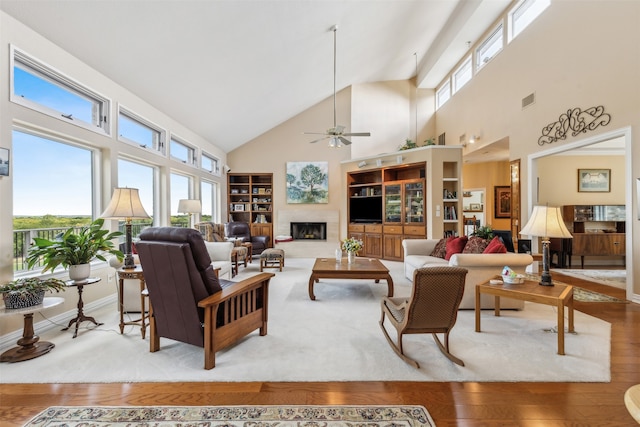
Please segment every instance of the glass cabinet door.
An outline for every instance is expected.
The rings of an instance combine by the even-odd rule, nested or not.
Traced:
[[[402,219],[402,207],[401,192],[402,188],[400,184],[394,184],[392,185],[385,185],[385,191],[384,195],[385,199],[385,222],[396,223],[400,223]]]
[[[424,190],[423,185],[420,181],[416,183],[404,183],[404,191],[405,223],[424,223]]]

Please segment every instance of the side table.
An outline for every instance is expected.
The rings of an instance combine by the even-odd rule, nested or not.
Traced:
[[[119,325],[121,334],[123,334],[125,325],[140,325],[142,339],[145,339],[147,322],[146,321],[149,317],[146,307],[145,299],[149,295],[145,292],[146,286],[142,266],[137,264],[134,269],[129,269],[119,268],[117,271],[119,281],[118,302],[120,317],[120,323]],[[124,322],[124,299],[123,295],[125,279],[133,279],[139,281],[140,289],[141,317],[137,319]]]
[[[16,314],[23,314],[24,318],[23,337],[17,341],[18,346],[10,349],[0,355],[0,362],[6,362],[13,363],[33,359],[49,352],[56,346],[52,342],[39,341],[39,337],[34,333],[33,322],[33,316],[35,312],[39,312],[62,304],[65,298],[57,297],[45,297],[42,304],[35,306],[18,309],[0,309],[0,316]]]
[[[84,286],[96,283],[100,281],[101,279],[97,277],[91,277],[87,279],[82,281],[73,281],[73,280],[65,282],[67,286],[72,287],[77,287],[78,293],[77,316],[69,322],[68,327],[61,329],[64,331],[68,330],[74,322],[75,324],[75,331],[72,338],[76,338],[77,336],[79,324],[84,321],[89,321],[93,323],[97,326],[103,325],[99,323],[92,317],[84,315],[83,308],[84,305],[82,297],[83,289]]]

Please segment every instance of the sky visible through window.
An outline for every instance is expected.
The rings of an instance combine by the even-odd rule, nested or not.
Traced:
[[[19,131],[13,131],[13,216],[40,216],[49,214],[59,216],[92,216],[92,151],[61,143]]]

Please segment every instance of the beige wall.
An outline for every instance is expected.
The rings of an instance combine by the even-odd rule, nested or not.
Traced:
[[[530,208],[527,195],[535,191],[535,180],[529,180],[529,156],[621,129],[629,128],[634,139],[625,141],[631,148],[626,160],[633,163],[628,177],[640,177],[640,145],[635,140],[640,132],[640,55],[637,47],[640,36],[640,2],[630,1],[583,2],[555,0],[535,23],[508,45],[436,113],[436,134],[446,132],[448,143],[457,144],[459,134],[480,133],[483,139],[472,148],[479,150],[486,144],[508,137],[510,141],[510,159],[521,159],[522,220],[527,219]],[[543,127],[555,121],[569,109],[577,107],[584,109],[602,105],[612,119],[608,125],[549,144],[537,145]],[[638,216],[636,189],[631,179],[625,179],[632,220],[626,227],[634,243],[631,247],[631,259],[637,258],[640,247],[640,226]],[[640,266],[627,262],[635,295],[640,294]],[[533,92],[536,96],[536,103],[522,110],[521,99]],[[574,191],[576,178],[572,178],[566,189],[568,193]],[[544,194],[540,194],[541,201],[549,197]]]

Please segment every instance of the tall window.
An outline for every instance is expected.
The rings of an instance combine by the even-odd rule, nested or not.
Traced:
[[[495,30],[482,42],[476,50],[476,69],[479,70],[502,50],[504,44],[503,29],[503,25],[501,22]]]
[[[453,92],[454,94],[467,83],[472,79],[472,58],[470,54],[458,69],[453,73],[452,80]]]
[[[110,101],[107,99],[32,58],[12,46],[12,82],[11,101],[59,119],[91,130],[109,133],[109,129],[107,125]]]
[[[201,159],[201,169],[218,176],[220,176],[220,162],[217,158],[206,153],[202,152]]]
[[[87,225],[91,222],[94,210],[94,165],[99,163],[95,159],[97,152],[43,135],[14,130],[12,134],[13,160],[13,249],[14,271],[26,271],[25,259],[33,237],[52,239],[58,234],[71,227]]]
[[[201,183],[201,192],[202,210],[201,221],[208,221],[217,222],[219,219],[219,213],[217,210],[217,205],[216,201],[217,197],[217,184],[215,183],[203,180]]]
[[[516,37],[531,23],[550,5],[550,0],[521,0],[508,12],[509,34],[509,43]]]
[[[147,149],[160,154],[165,154],[165,138],[166,132],[137,115],[120,107],[118,118],[118,140],[136,145],[142,148]]]
[[[196,149],[190,145],[180,140],[174,136],[170,141],[170,155],[172,159],[182,162],[182,163],[194,166],[196,165]]]
[[[171,225],[176,226],[189,227],[189,215],[184,214],[177,211],[180,199],[191,199],[191,178],[175,173],[171,173],[170,176],[171,196],[170,194],[171,204],[170,208],[171,216]]]
[[[440,108],[440,107],[450,99],[451,95],[451,90],[450,81],[448,78],[441,87],[437,89],[436,94],[436,109]]]
[[[144,209],[151,218],[147,219],[132,220],[132,235],[137,236],[144,227],[153,225],[153,220],[155,209],[155,181],[156,170],[154,167],[133,161],[122,159],[118,159],[118,187],[122,187],[137,188]]]

